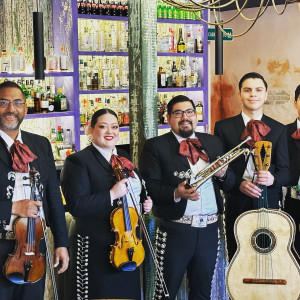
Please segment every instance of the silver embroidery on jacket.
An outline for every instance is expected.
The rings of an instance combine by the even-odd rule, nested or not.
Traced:
[[[77,234],[77,250],[76,265],[77,263],[76,270],[76,299],[79,300],[88,299],[88,262],[89,240],[89,236],[82,237],[81,235]]]
[[[167,239],[167,233],[165,232],[160,231],[159,228],[156,231],[156,236],[155,249],[156,255],[161,273],[163,276],[164,262],[164,258],[165,250]],[[156,281],[154,294],[153,299],[162,299],[163,297],[163,285],[159,278],[156,271],[156,276],[155,281]]]

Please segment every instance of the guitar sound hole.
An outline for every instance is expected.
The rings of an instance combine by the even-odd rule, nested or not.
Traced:
[[[276,243],[276,239],[274,233],[268,229],[264,228],[260,228],[253,233],[251,238],[251,242],[252,246],[258,253],[265,254],[272,252],[275,247]]]

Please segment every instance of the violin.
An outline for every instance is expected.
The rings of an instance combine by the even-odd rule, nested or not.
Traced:
[[[14,221],[13,229],[16,241],[14,252],[9,255],[5,263],[4,269],[6,277],[13,283],[17,284],[34,283],[40,280],[45,275],[45,261],[44,254],[39,252],[39,246],[40,240],[44,237],[42,224],[43,220],[39,217],[35,218],[25,217],[19,217]],[[37,201],[34,181],[35,179],[32,168],[30,171],[31,191],[30,199]]]
[[[141,240],[137,238],[136,233],[136,228],[138,225],[139,218],[136,209],[132,207],[128,207],[127,197],[124,195],[118,207],[112,211],[110,218],[112,229],[115,233],[116,240],[114,245],[111,245],[110,260],[111,264],[118,269],[124,271],[132,271],[136,269],[143,261],[145,256],[145,251],[143,246]],[[118,163],[113,168],[113,169],[118,181],[128,177],[128,174],[124,171]]]
[[[52,259],[46,232],[46,224],[43,206],[39,207],[39,215],[37,218],[23,217],[17,217],[14,223],[13,228],[16,241],[14,252],[8,256],[4,266],[4,271],[5,275],[12,283],[19,284],[34,283],[39,281],[45,275],[45,255],[39,252],[39,246],[41,239],[44,239],[46,250],[46,255],[51,277],[54,299],[58,300],[58,296],[55,279]],[[31,190],[30,195],[30,200],[41,201],[41,197],[37,187],[38,173],[34,167],[32,167],[29,172],[30,186]],[[28,179],[26,176],[24,179]]]

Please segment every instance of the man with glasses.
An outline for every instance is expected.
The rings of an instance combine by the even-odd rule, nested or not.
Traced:
[[[141,169],[150,195],[153,200],[153,213],[159,220],[159,228],[157,229],[156,242],[157,255],[171,299],[175,298],[186,270],[189,284],[189,300],[210,299],[212,280],[216,263],[218,244],[218,227],[220,220],[219,216],[223,211],[223,202],[220,192],[220,188],[231,188],[234,183],[234,175],[227,166],[219,170],[214,177],[208,180],[198,188],[186,186],[187,180],[178,178],[173,174],[184,172],[196,174],[222,155],[222,144],[218,138],[208,134],[195,132],[197,125],[197,119],[194,102],[187,97],[182,95],[174,97],[167,105],[168,112],[167,117],[172,132],[147,140],[142,151],[141,162]],[[165,299],[159,280],[156,285],[155,299]],[[216,163],[212,168],[219,167],[222,163]]]
[[[56,249],[54,266],[58,266],[59,262],[63,262],[57,273],[62,273],[67,269],[69,258],[67,249],[68,239],[63,205],[59,189],[59,184],[50,143],[46,138],[20,130],[20,126],[27,112],[25,97],[21,88],[15,82],[7,81],[0,84],[0,189],[0,264],[3,268],[9,254],[14,252],[16,242],[14,228],[14,223],[17,217],[28,218],[38,218],[39,207],[43,206],[47,222],[52,230]],[[44,294],[45,276],[35,283],[28,283],[24,275],[18,276],[19,284],[12,277],[8,278],[0,271],[0,299],[13,300],[42,300]],[[42,202],[30,199],[31,192],[29,176],[29,171],[32,166],[39,172],[37,186]],[[45,246],[41,241],[40,248],[44,251]],[[29,274],[32,267],[29,265]]]

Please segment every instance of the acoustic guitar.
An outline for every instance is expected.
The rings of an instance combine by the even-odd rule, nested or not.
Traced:
[[[267,192],[266,186],[260,186],[262,189],[262,195],[258,200],[258,209],[248,211],[240,215],[237,219],[234,226],[234,232],[237,243],[237,250],[232,260],[229,265],[226,276],[226,284],[230,298],[233,300],[258,300],[262,299],[279,300],[289,300],[300,299],[300,269],[297,258],[294,254],[295,223],[292,218],[286,213],[280,210],[268,209]],[[255,164],[257,170],[268,170],[271,159],[271,142],[262,141],[255,144]]]

